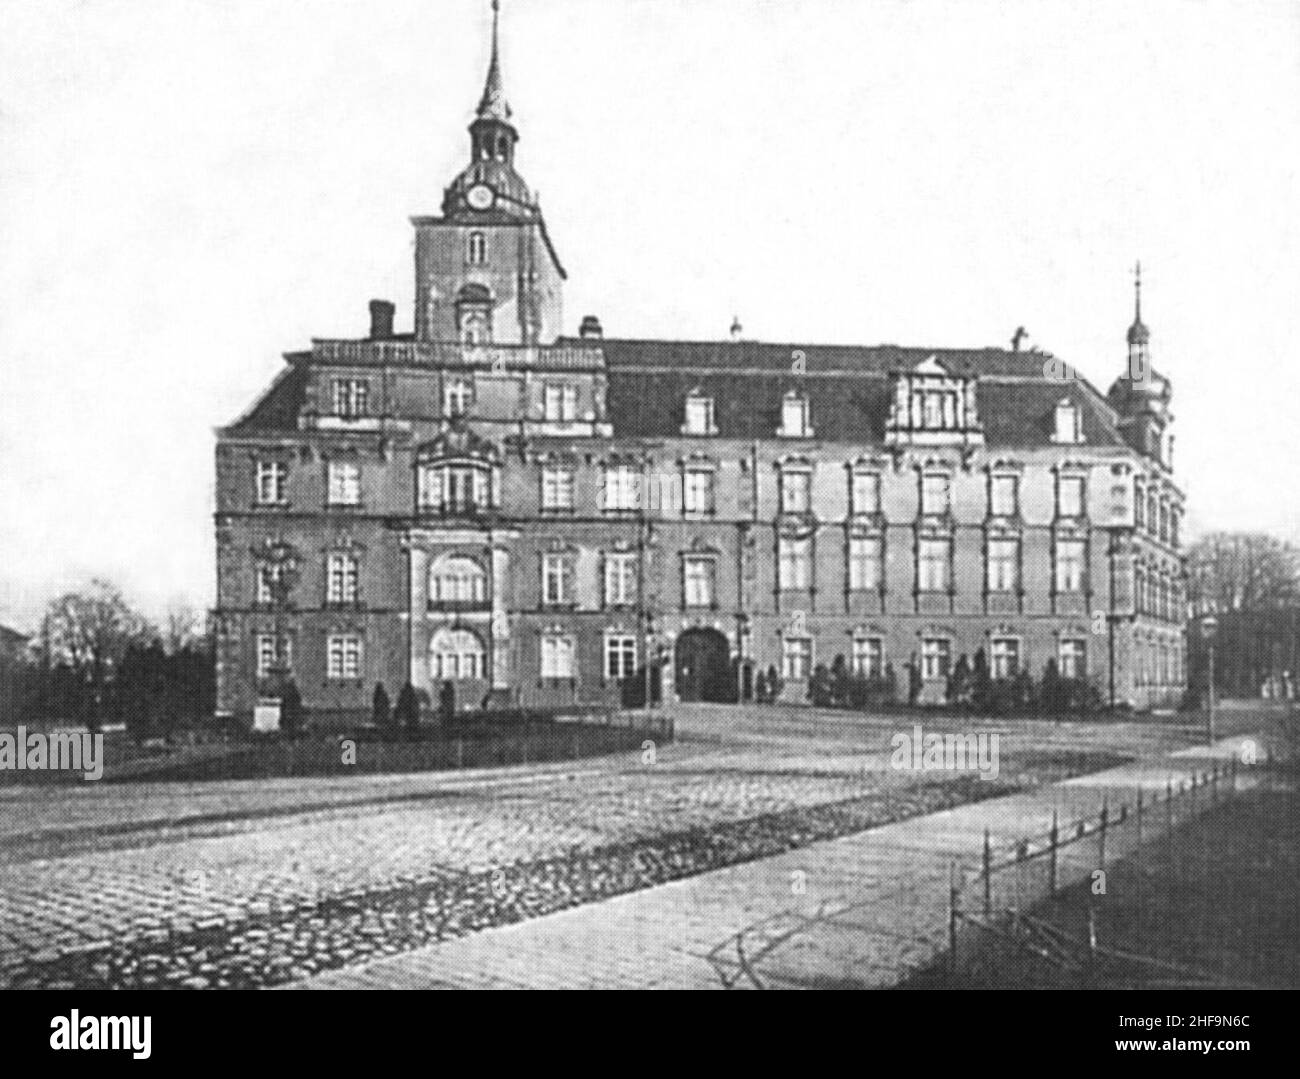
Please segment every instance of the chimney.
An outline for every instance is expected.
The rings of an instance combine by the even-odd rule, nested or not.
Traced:
[[[394,334],[393,330],[394,324],[395,306],[392,302],[376,299],[369,302],[370,321],[370,339],[375,340],[391,339]]]
[[[598,318],[593,315],[585,315],[582,320],[579,331],[580,338],[594,338],[598,339],[603,338],[603,328]]]
[[[730,329],[730,340],[734,343],[742,340],[743,328],[738,316],[734,316]]]

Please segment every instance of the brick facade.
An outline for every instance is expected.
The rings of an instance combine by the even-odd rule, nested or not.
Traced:
[[[1140,310],[1129,333],[1129,366],[1106,397],[1044,353],[1011,349],[938,350],[606,339],[591,318],[579,337],[560,337],[563,271],[535,201],[513,167],[514,132],[495,60],[471,135],[471,164],[447,187],[441,217],[416,217],[414,332],[396,335],[382,316],[363,340],[315,340],[310,350],[287,355],[287,368],[246,414],[219,432],[216,456],[219,710],[247,717],[259,693],[259,651],[287,636],[293,676],[313,712],[362,712],[377,682],[393,693],[407,680],[436,699],[443,680],[456,684],[458,705],[617,701],[620,673],[657,656],[668,695],[700,692],[694,668],[702,641],[728,661],[785,671],[787,696],[803,697],[808,670],[839,655],[893,669],[902,695],[909,662],[926,668],[922,700],[943,697],[942,666],[979,649],[1040,676],[1048,660],[1078,665],[1106,697],[1141,707],[1174,702],[1183,692],[1183,569],[1177,532],[1184,500],[1170,470],[1169,382],[1151,370]],[[288,596],[258,586],[258,574],[281,557],[293,565]]]

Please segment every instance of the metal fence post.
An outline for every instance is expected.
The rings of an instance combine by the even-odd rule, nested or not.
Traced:
[[[1142,831],[1143,799],[1143,792],[1140,784],[1137,789],[1136,812],[1136,830],[1137,834],[1136,845],[1140,846],[1143,838]]]
[[[987,920],[991,915],[991,864],[992,860],[991,843],[989,830],[986,826],[984,833],[983,856],[983,904],[984,916]]]
[[[1053,807],[1052,822],[1049,834],[1049,896],[1055,893],[1057,885],[1059,832],[1058,813],[1057,809]]]
[[[1099,867],[1104,869],[1105,863],[1105,845],[1108,822],[1108,804],[1106,796],[1103,797],[1103,805],[1100,813],[1099,834]]]
[[[957,862],[954,858],[950,865],[950,882],[949,897],[950,901],[949,920],[949,960],[950,978],[955,979],[957,968],[957,937],[960,895],[958,883],[958,867]]]

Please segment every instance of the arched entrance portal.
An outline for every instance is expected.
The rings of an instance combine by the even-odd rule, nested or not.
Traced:
[[[675,688],[680,701],[734,702],[736,698],[734,679],[730,661],[730,648],[727,638],[717,629],[698,628],[685,631],[678,637],[675,648]]]

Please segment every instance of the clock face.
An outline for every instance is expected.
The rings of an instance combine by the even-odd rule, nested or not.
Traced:
[[[479,183],[469,189],[466,196],[466,201],[471,208],[481,211],[491,208],[495,200],[495,194],[491,188],[485,184]]]

